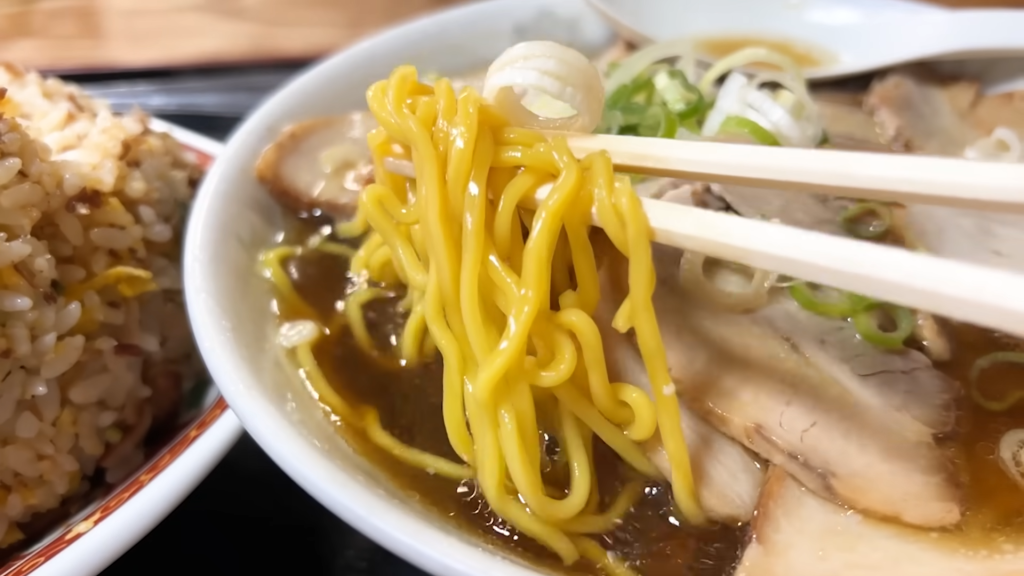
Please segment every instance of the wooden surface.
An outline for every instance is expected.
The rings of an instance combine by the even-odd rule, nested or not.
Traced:
[[[461,3],[467,0],[0,0],[0,58],[31,67],[52,71],[92,71],[275,62],[312,59],[332,51],[378,29],[426,11]],[[932,0],[937,3],[951,5],[1024,6],[1024,0]]]
[[[953,7],[975,8],[988,7],[1003,7],[1020,8],[1024,7],[1024,0],[929,0],[933,3]]]
[[[375,30],[426,11],[460,3],[465,0],[0,0],[0,53],[2,59],[45,70],[70,71],[182,67],[253,62],[267,62],[310,59],[323,55]]]

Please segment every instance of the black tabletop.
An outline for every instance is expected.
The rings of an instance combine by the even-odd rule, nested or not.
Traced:
[[[380,576],[423,576],[421,572],[382,549],[342,522],[305,493],[272,462],[247,434],[241,439],[209,476],[174,512],[119,560],[103,572],[101,576],[136,576],[152,574],[187,574],[223,576],[241,574]]]
[[[382,549],[342,522],[305,493],[279,469],[247,434],[241,439],[201,485],[168,517],[119,560],[103,572],[102,576],[138,576],[146,574],[182,574],[213,575],[258,574],[376,576],[424,576],[421,572]],[[172,101],[156,112],[166,119],[218,139],[224,139],[238,121],[237,111],[184,109],[173,115],[176,105]],[[174,76],[165,74],[135,75],[128,76],[80,77],[69,78],[86,86],[108,86],[113,82],[153,79],[156,83]],[[202,72],[212,80],[206,86],[213,85],[219,74],[231,75],[240,71],[213,71]],[[251,97],[250,93],[232,96],[235,103]],[[270,89],[270,85],[260,85],[252,90]],[[192,106],[199,100],[191,98]]]

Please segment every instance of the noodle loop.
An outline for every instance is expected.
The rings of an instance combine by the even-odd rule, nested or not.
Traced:
[[[320,399],[344,420],[361,427],[372,441],[410,465],[430,468],[451,477],[474,477],[493,511],[571,564],[583,556],[617,574],[631,574],[628,568],[605,557],[598,543],[578,535],[608,530],[642,494],[642,483],[630,484],[607,512],[599,513],[592,443],[597,436],[639,473],[654,480],[661,477],[640,444],[658,434],[671,462],[673,494],[688,521],[703,523],[664,350],[651,302],[655,280],[647,218],[627,179],[615,178],[608,155],[597,152],[578,162],[563,139],[548,140],[534,132],[506,124],[500,112],[469,88],[456,95],[445,79],[432,88],[419,83],[415,69],[404,65],[368,90],[368,104],[381,127],[370,135],[376,182],[363,189],[354,220],[336,227],[336,235],[363,238],[349,268],[357,283],[345,302],[346,323],[358,344],[372,354],[396,356],[401,365],[418,365],[438,351],[443,359],[443,417],[451,446],[464,463],[456,464],[405,445],[384,431],[374,411],[345,404],[323,381],[308,346],[297,350],[298,359]],[[629,258],[629,294],[616,317],[619,328],[633,328],[654,392],[653,398],[632,384],[609,381],[600,333],[592,317],[601,297],[590,223],[594,213],[614,246]],[[360,308],[371,299],[400,296],[399,308],[408,314],[397,345],[387,352],[375,351]],[[548,488],[542,475],[542,421],[562,449],[569,480],[565,493]],[[493,65],[487,90],[508,89],[523,64],[535,65],[545,58],[520,45]],[[386,157],[410,157],[415,166],[415,179],[388,173]],[[585,118],[593,102],[567,89],[561,93]],[[533,201],[539,186],[552,186],[540,204]],[[279,273],[271,275],[285,295],[291,296]],[[557,61],[581,59],[560,51]]]

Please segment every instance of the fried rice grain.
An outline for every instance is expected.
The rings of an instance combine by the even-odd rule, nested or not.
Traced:
[[[186,211],[201,172],[193,157],[170,136],[149,130],[144,113],[118,115],[71,84],[6,65],[0,67],[0,87],[7,89],[0,101],[0,416],[0,548],[22,539],[21,526],[35,514],[58,508],[68,497],[85,490],[88,482],[118,482],[137,469],[144,459],[143,439],[159,419],[175,419],[179,411],[167,401],[177,404],[201,370],[185,323],[180,274],[180,237]]]

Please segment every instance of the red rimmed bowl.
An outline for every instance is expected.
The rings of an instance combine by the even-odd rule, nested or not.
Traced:
[[[89,501],[73,516],[62,519],[41,537],[34,538],[30,546],[9,557],[0,569],[0,576],[90,576],[98,573],[115,561],[161,521],[203,480],[241,435],[242,427],[212,384],[207,382],[192,398],[174,436],[158,447],[141,468],[120,483],[105,490],[102,495]],[[154,118],[149,122],[153,129],[169,133],[194,154],[197,161],[206,169],[223,150],[220,143],[196,133]]]

